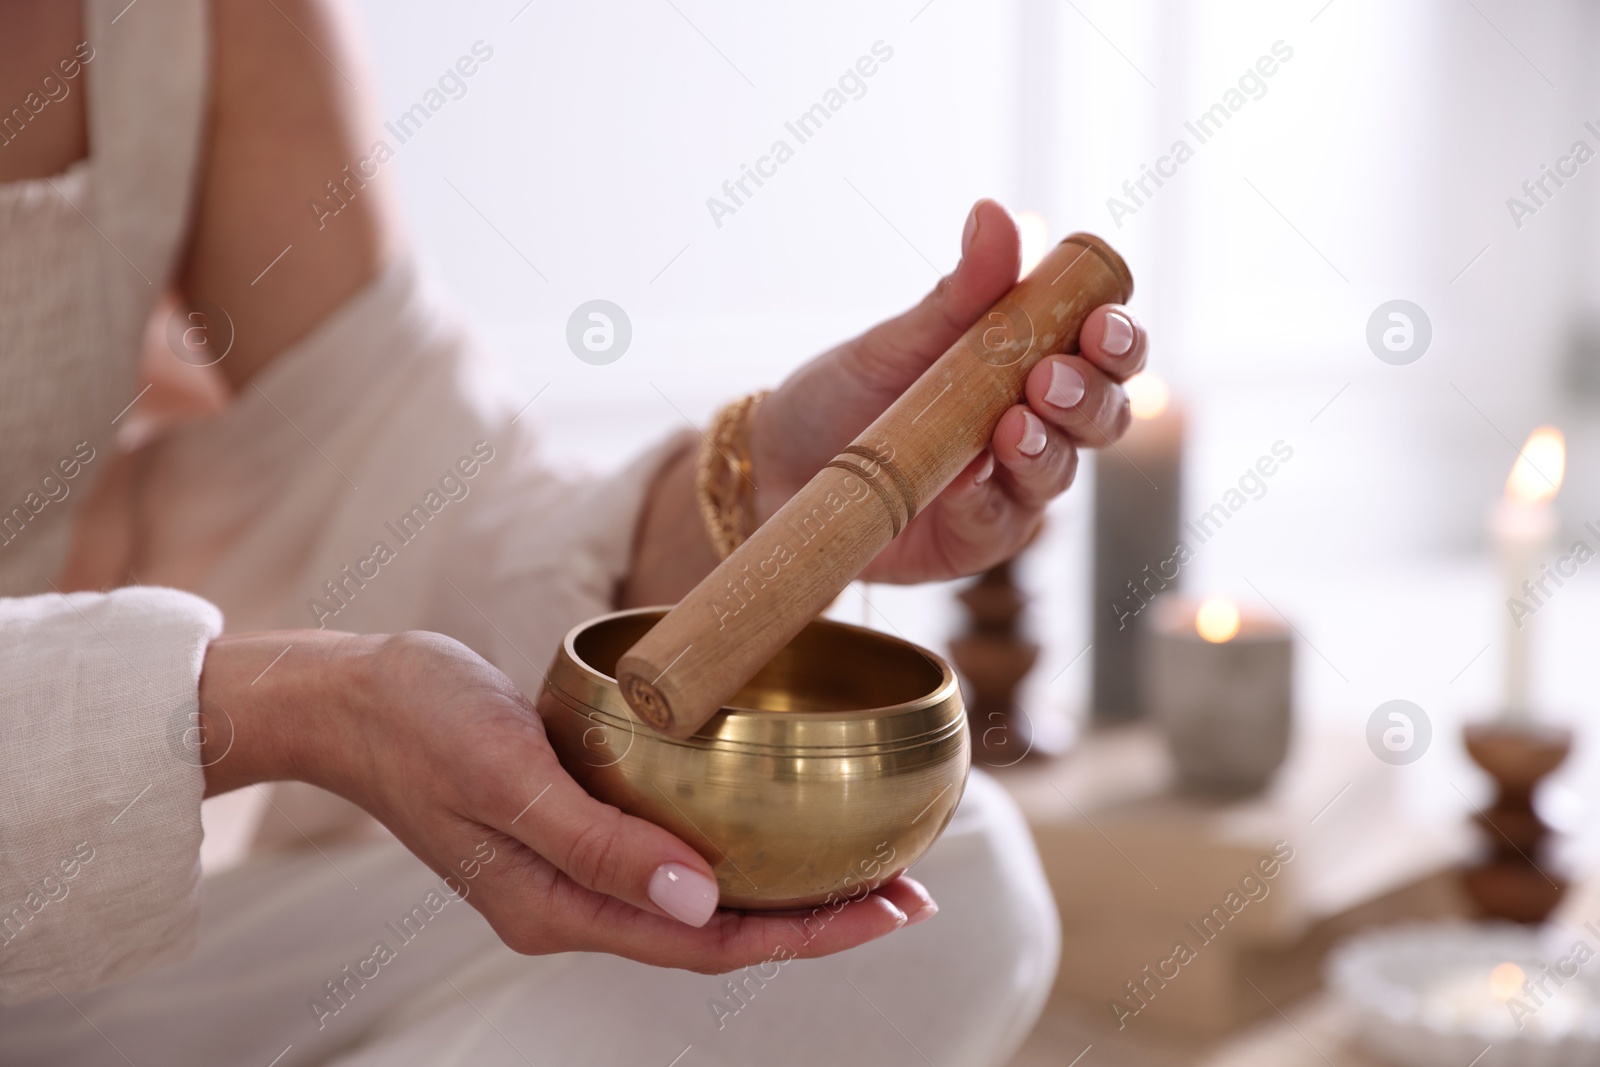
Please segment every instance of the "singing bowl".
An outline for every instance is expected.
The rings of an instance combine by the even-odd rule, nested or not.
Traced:
[[[677,741],[653,730],[627,708],[614,674],[618,658],[667,612],[662,607],[618,612],[586,622],[566,634],[537,705],[552,744],[565,769],[593,796],[670,831],[697,849],[714,868],[724,908],[767,909],[807,907],[863,894],[898,875],[924,854],[947,825],[963,791],[971,758],[966,718],[957,679],[943,659],[905,640],[826,619],[811,622],[693,737]]]

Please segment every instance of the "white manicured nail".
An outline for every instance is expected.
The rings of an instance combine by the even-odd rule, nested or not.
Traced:
[[[1024,411],[1024,433],[1018,445],[1018,450],[1023,454],[1030,457],[1037,457],[1044,449],[1047,442],[1045,427],[1041,420],[1030,411]]]
[[[1133,345],[1135,334],[1131,321],[1119,313],[1109,312],[1106,316],[1101,348],[1106,354],[1120,356],[1130,351]]]
[[[1074,367],[1062,360],[1052,361],[1050,372],[1050,381],[1044,399],[1054,406],[1065,409],[1069,409],[1077,405],[1083,398],[1086,388],[1084,378]]]
[[[656,869],[649,882],[648,895],[655,904],[674,918],[693,927],[703,927],[715,912],[718,900],[717,884],[698,872],[682,864],[666,863]]]

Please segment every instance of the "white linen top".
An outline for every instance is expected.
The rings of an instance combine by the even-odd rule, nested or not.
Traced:
[[[193,192],[207,79],[204,0],[163,0],[135,17],[110,0],[85,0],[84,19],[89,48],[76,78],[60,77],[69,92],[85,92],[91,155],[57,176],[0,185],[0,494],[0,595],[36,592],[56,573],[66,553],[71,517],[109,456],[118,414],[135,396],[141,334],[181,248]],[[64,478],[60,463],[75,456],[95,455],[75,478]],[[55,106],[41,93],[1,105],[9,109]]]
[[[227,623],[231,631],[315,627],[371,632],[428,629],[458,637],[501,668],[531,697],[562,634],[578,621],[610,609],[628,562],[641,499],[662,461],[688,442],[680,435],[610,479],[563,482],[538,464],[530,423],[476,340],[401,260],[265,369],[218,418],[183,428],[145,448],[136,506],[140,588],[66,596],[51,589],[71,537],[73,512],[113,452],[114,419],[135,397],[141,334],[180,253],[193,198],[205,95],[207,42],[205,0],[86,0],[86,26],[93,53],[73,91],[87,91],[91,157],[57,178],[0,185],[0,505],[0,840],[0,1002],[14,1002],[119,978],[188,951],[200,899],[203,775],[191,746],[204,646]],[[364,816],[331,795],[294,783],[207,801],[207,852],[330,834]]]

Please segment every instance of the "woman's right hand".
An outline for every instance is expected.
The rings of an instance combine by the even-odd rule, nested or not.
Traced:
[[[938,910],[924,888],[905,876],[802,927],[792,916],[719,910],[711,866],[694,849],[665,830],[591,798],[558,764],[535,709],[504,675],[459,642],[430,632],[367,637],[318,630],[218,637],[208,649],[200,684],[200,735],[207,796],[259,782],[296,778],[358,803],[486,917],[503,942],[518,952],[605,951],[655,965],[718,973],[769,960],[824,956],[873,940]]]

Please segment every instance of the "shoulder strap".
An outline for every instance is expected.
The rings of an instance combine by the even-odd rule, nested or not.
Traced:
[[[209,39],[206,0],[85,0],[85,23],[89,53],[84,68],[88,107],[90,163],[89,216],[107,239],[103,274],[117,348],[125,342],[136,352],[145,321],[172,274],[190,223],[207,103]]]

